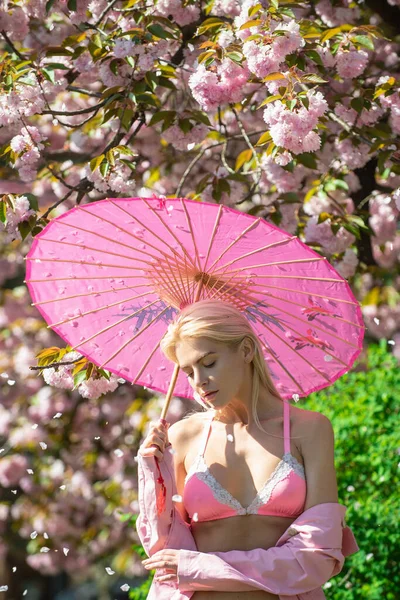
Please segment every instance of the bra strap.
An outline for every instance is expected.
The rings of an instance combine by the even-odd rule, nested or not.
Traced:
[[[284,406],[284,450],[285,454],[291,452],[290,437],[290,402],[283,400]]]
[[[210,435],[211,427],[214,416],[214,411],[210,411],[211,413],[211,419],[210,417],[206,419],[206,423],[203,434],[202,440],[200,444],[199,454],[200,456],[204,456],[204,454],[209,436]]]

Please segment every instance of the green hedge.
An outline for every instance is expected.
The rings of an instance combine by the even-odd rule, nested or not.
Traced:
[[[368,349],[367,355],[357,362],[352,371],[343,376],[331,386],[300,401],[299,406],[325,414],[331,420],[335,434],[335,459],[339,491],[339,502],[347,506],[346,521],[353,531],[360,549],[356,554],[347,558],[342,572],[323,586],[328,600],[394,600],[400,597],[400,548],[399,473],[400,457],[398,405],[396,401],[400,386],[400,372],[397,360],[387,350],[387,341],[383,339],[379,345],[373,344]],[[131,591],[130,598],[136,600],[146,599],[150,577],[142,587]]]
[[[304,402],[305,408],[322,412],[331,420],[335,434],[335,461],[338,479],[339,501],[347,507],[346,522],[352,529],[360,549],[356,554],[347,558],[342,572],[330,581],[324,588],[328,600],[394,600],[400,597],[400,521],[399,498],[400,437],[398,396],[400,387],[400,369],[397,361],[387,349],[387,341],[382,339],[380,344],[373,344],[368,349],[367,356],[357,362],[354,369],[342,377],[332,386],[324,390],[310,395]]]

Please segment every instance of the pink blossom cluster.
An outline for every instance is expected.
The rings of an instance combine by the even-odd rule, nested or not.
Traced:
[[[358,50],[354,48],[347,50],[343,49],[338,51],[335,57],[336,61],[336,71],[342,78],[347,79],[358,77],[364,72],[369,60],[369,54],[364,50]]]
[[[368,126],[374,125],[384,114],[384,109],[376,103],[372,104],[370,109],[363,108],[360,113],[359,113],[350,106],[350,98],[346,98],[341,101],[343,102],[335,104],[334,113],[350,126],[356,123],[358,127],[363,125]]]
[[[241,182],[233,180],[229,180],[230,189],[230,193],[223,191],[221,195],[220,203],[229,206],[235,206],[235,204],[241,200],[246,193],[246,187]],[[210,182],[202,192],[201,197],[204,202],[214,203],[217,201],[212,197],[213,187]],[[211,175],[211,177],[222,178],[227,177],[229,173],[224,166],[218,166]]]
[[[240,8],[241,4],[239,0],[214,0],[212,14],[218,16],[226,16],[231,18],[236,16],[240,14]]]
[[[356,270],[359,262],[356,252],[351,248],[347,248],[343,256],[340,261],[334,262],[333,265],[340,275],[346,279],[347,279],[355,275]]]
[[[275,144],[288,150],[295,154],[315,151],[319,149],[321,142],[319,134],[313,130],[317,127],[319,117],[323,115],[328,109],[328,105],[322,93],[309,90],[307,96],[309,103],[308,109],[303,106],[294,110],[290,110],[279,100],[270,103],[266,108],[263,115],[264,120],[268,126],[272,138]]]
[[[163,132],[162,136],[166,141],[174,146],[178,150],[184,151],[192,149],[197,144],[204,140],[208,133],[208,128],[204,123],[195,124],[190,131],[185,134],[179,126],[180,125],[173,125]]]
[[[400,211],[400,187],[394,191],[392,195],[395,201],[396,208]]]
[[[281,65],[287,56],[305,45],[305,41],[300,34],[299,24],[292,20],[286,23],[282,23],[272,20],[270,24],[270,30],[266,39],[245,41],[243,45],[243,53],[246,59],[249,70],[259,78],[263,78],[273,72],[279,71]],[[275,30],[280,32],[284,32],[284,35],[273,35]]]
[[[317,14],[326,25],[333,27],[345,23],[355,23],[360,15],[360,10],[352,0],[341,0],[341,2],[334,5],[332,4],[331,0],[321,0],[315,4],[315,10]]]
[[[102,395],[116,390],[118,386],[119,381],[117,377],[111,374],[110,381],[103,377],[96,379],[90,378],[82,382],[78,387],[78,392],[83,398],[96,399]]]
[[[200,16],[200,9],[197,2],[194,4],[187,4],[186,2],[184,7],[182,0],[155,0],[157,1],[151,0],[148,4],[150,7],[147,12],[151,14],[159,15],[168,18],[170,15],[175,22],[180,26],[184,26],[198,20]]]
[[[304,230],[305,239],[306,243],[316,243],[320,245],[325,252],[329,255],[345,252],[355,241],[355,236],[341,226],[336,235],[332,232],[331,225],[331,219],[327,219],[318,225],[318,216],[312,216],[309,219]]]
[[[373,193],[373,194],[369,201],[370,213],[369,223],[374,233],[374,237],[379,244],[393,240],[396,234],[398,221],[399,221],[399,211],[396,206],[395,198],[389,194],[377,193]]]
[[[221,104],[240,101],[243,95],[243,88],[247,82],[249,75],[248,69],[241,66],[226,58],[219,64],[208,69],[202,63],[198,65],[195,71],[189,78],[188,83],[194,97],[200,105],[203,110],[208,111],[215,110]]]
[[[240,29],[244,24],[254,19],[249,19],[249,12],[256,4],[261,4],[264,9],[268,8],[269,0],[262,0],[259,2],[256,0],[245,0],[240,3],[240,10],[239,14],[235,17],[234,21],[234,25],[236,29],[236,35],[239,40],[244,40],[251,35],[263,32],[259,24],[246,29]],[[261,20],[263,26],[266,21],[265,13],[264,10],[261,14]]]
[[[367,144],[362,142],[357,145],[353,144],[353,140],[349,137],[341,140],[338,138],[335,139],[335,145],[338,156],[342,164],[346,166],[350,169],[357,169],[363,167],[373,156],[370,152],[370,146]]]
[[[387,96],[383,95],[379,97],[382,107],[386,109],[390,109],[389,123],[394,133],[400,134],[400,88],[397,88],[395,93]],[[385,83],[385,79],[390,78],[388,76],[384,78],[380,78],[379,83]]]
[[[22,41],[27,35],[29,31],[29,20],[28,16],[21,6],[16,6],[11,10],[7,10],[8,1],[6,0],[1,4],[6,7],[0,9],[0,30],[3,30],[14,40]]]
[[[327,194],[314,195],[302,206],[305,213],[311,216],[317,216],[324,212],[336,215],[341,214],[340,207],[345,210],[347,214],[352,214],[354,211],[354,201],[341,190],[334,190],[329,193],[329,197]]]
[[[5,226],[6,236],[6,244],[16,239],[22,240],[18,228],[18,224],[29,219],[30,216],[36,214],[35,210],[30,209],[30,204],[28,198],[22,195],[13,198],[13,210],[7,205],[6,216],[6,222]]]
[[[28,125],[22,129],[19,135],[13,137],[10,142],[11,149],[18,156],[14,166],[18,169],[20,178],[24,181],[31,181],[36,177],[37,171],[37,164],[40,158],[40,152],[45,146],[41,143],[46,139],[36,127]]]
[[[132,172],[128,166],[122,163],[120,164],[117,163],[119,168],[112,167],[107,175],[103,176],[97,167],[93,172],[88,164],[85,169],[85,174],[89,181],[93,182],[96,189],[102,192],[106,192],[110,189],[116,192],[125,194],[133,193],[136,188],[137,184],[134,179],[129,179]]]
[[[390,339],[397,331],[399,335],[400,323],[400,305],[390,306],[387,304],[381,304],[378,306],[374,304],[366,304],[360,308],[362,308],[363,317],[369,334],[378,339],[385,338]]]
[[[15,83],[12,91],[8,93],[0,94],[0,126],[7,126],[19,121],[21,117],[28,117],[41,112],[45,107],[45,101],[38,85],[25,85],[21,83]]]
[[[13,455],[4,457],[0,460],[0,484],[4,487],[11,487],[17,485],[21,477],[26,474],[26,470],[28,466],[28,462],[26,457],[22,455],[18,454]]]
[[[157,42],[146,44],[135,44],[132,40],[125,38],[117,38],[113,51],[114,56],[121,59],[128,57],[136,57],[135,74],[134,78],[137,79],[141,78],[143,74],[150,70],[154,67],[154,63],[161,57],[165,55],[169,49],[170,44],[165,40],[160,40]],[[127,74],[128,70],[122,68],[122,73]]]
[[[285,169],[274,161],[274,160],[271,156],[264,153],[261,158],[260,163],[261,172],[260,187],[261,191],[266,192],[272,185],[276,187],[277,191],[282,194],[287,192],[296,191],[301,187],[301,183],[306,174],[307,170],[303,165],[299,165],[291,172]]]

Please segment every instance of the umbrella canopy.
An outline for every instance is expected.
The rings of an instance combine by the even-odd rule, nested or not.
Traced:
[[[174,395],[193,398],[193,392],[186,378],[160,351],[160,340],[181,309],[197,300],[212,298],[233,304],[247,317],[258,336],[274,383],[283,398],[297,399],[329,385],[349,369],[361,351],[364,329],[360,307],[349,286],[324,257],[312,250],[300,240],[263,220],[225,206],[182,199],[142,198],[120,198],[103,200],[76,207],[54,219],[35,237],[27,257],[26,282],[35,306],[52,329],[66,342],[96,365],[132,382],[166,394],[174,372],[177,376]]]

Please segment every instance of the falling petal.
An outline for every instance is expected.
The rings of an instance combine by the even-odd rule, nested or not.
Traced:
[[[111,575],[115,573],[110,567],[106,567],[105,569],[108,574]]]
[[[379,325],[380,321],[380,319],[376,317],[373,318],[375,319],[373,319],[376,324]]]
[[[69,550],[69,548],[64,547],[63,550],[64,553],[67,557]]]
[[[324,355],[324,359],[326,362],[330,362],[333,358],[332,356],[328,355]]]
[[[178,494],[172,496],[172,501],[180,503],[181,501],[182,503],[182,496],[181,496]]]
[[[46,547],[42,547],[40,550],[41,553],[46,553],[50,551],[50,548]]]
[[[8,590],[8,586],[6,585],[4,586],[0,586],[0,592],[6,591]]]
[[[49,537],[47,533],[45,531],[43,535],[45,539],[49,539]]]
[[[115,451],[114,449],[114,454],[119,457],[122,457],[124,455],[123,451],[119,450],[121,449],[116,449]]]
[[[37,537],[38,533],[35,531],[34,531],[30,534],[30,538],[33,539],[35,539]]]
[[[388,340],[388,344],[389,344],[394,346],[395,345],[395,341],[393,340]]]
[[[197,512],[193,514],[192,520],[196,522],[198,521],[198,514]]]
[[[295,402],[298,402],[299,400],[299,396],[298,394],[294,394],[293,393],[292,398]]]
[[[129,591],[130,587],[128,584],[124,584],[119,588],[123,591]]]
[[[15,496],[17,494],[17,490],[11,490],[11,491]]]
[[[12,566],[12,570],[14,573],[17,569],[17,568],[15,565],[13,568]]]
[[[234,440],[234,438],[232,434],[228,434],[227,437],[228,441],[233,442]]]
[[[62,415],[62,413],[58,412],[53,416],[53,419],[58,418],[60,418]]]
[[[28,474],[32,474],[35,472],[31,469],[27,469]]]
[[[64,490],[66,489],[66,485],[61,485],[59,489]]]
[[[31,428],[33,429],[37,429],[38,425],[39,424],[33,424]]]
[[[39,442],[39,444],[43,450],[47,449],[47,444],[44,442]]]

